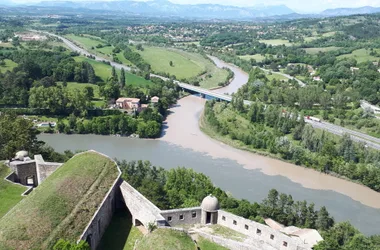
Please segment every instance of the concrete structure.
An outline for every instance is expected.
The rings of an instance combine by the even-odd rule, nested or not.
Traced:
[[[21,151],[16,154],[16,157],[10,161],[6,162],[6,165],[12,169],[13,175],[10,177],[13,182],[19,183],[26,186],[31,186],[35,187],[42,183],[44,179],[45,179],[51,174],[59,167],[63,164],[62,163],[44,162],[42,155],[35,155],[34,160],[28,157],[26,151]]]
[[[174,227],[179,225],[188,224],[190,225],[195,224],[200,224],[201,222],[202,211],[201,207],[192,207],[194,208],[190,208],[178,209],[161,211],[161,215],[163,216],[166,221],[166,225],[169,226]]]
[[[205,197],[202,202],[201,205],[202,214],[201,221],[202,224],[217,224],[218,215],[218,211],[220,207],[217,198],[211,195],[210,195],[206,197]]]

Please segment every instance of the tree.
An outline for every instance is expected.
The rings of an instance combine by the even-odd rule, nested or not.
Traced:
[[[38,153],[38,151],[42,145],[42,144],[38,142],[37,137],[38,131],[33,128],[33,123],[30,121],[23,118],[18,117],[14,114],[0,113],[0,159],[10,159],[15,156],[16,151],[25,150],[31,153]]]
[[[317,215],[316,223],[316,227],[318,230],[322,230],[325,231],[329,229],[334,224],[334,220],[330,217],[328,212],[325,206],[322,206],[318,212]]]
[[[93,87],[89,86],[87,86],[83,89],[83,93],[87,100],[89,100],[89,101],[93,99],[94,97],[94,91]]]
[[[61,239],[54,245],[53,250],[89,250],[91,249],[88,243],[84,241],[81,241],[77,244],[73,242],[68,241],[68,240]]]
[[[174,67],[173,61],[170,61],[169,64],[171,67]]]
[[[118,75],[117,75],[115,67],[113,65],[112,70],[111,76],[114,82],[118,82]]]
[[[126,84],[126,81],[125,72],[124,68],[121,69],[120,81],[120,85],[121,89],[125,89],[124,88]]]

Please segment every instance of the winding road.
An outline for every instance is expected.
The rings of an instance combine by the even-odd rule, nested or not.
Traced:
[[[349,134],[352,140],[366,144],[366,146],[376,149],[376,150],[380,150],[380,139],[357,131],[352,130],[329,123],[325,122],[318,122],[307,119],[304,120],[315,128],[322,129],[334,134],[341,136],[345,134]],[[109,62],[111,66],[115,67],[117,69],[123,69],[127,71],[131,71],[130,67],[117,63],[111,61],[93,54],[78,46],[71,41],[61,36],[47,32],[32,30],[35,32],[43,33],[50,36],[56,37],[60,39],[72,50],[80,53],[84,55],[90,55],[95,58],[96,61],[104,61]],[[236,91],[238,89],[227,89],[228,86],[224,88],[218,90],[218,89],[212,91],[201,88],[177,81],[175,81],[179,86],[190,90],[202,93],[202,94],[211,95],[223,100],[227,101],[231,101],[231,95],[221,94],[227,92],[230,94]],[[235,75],[234,78],[239,79],[239,82],[244,83],[248,82],[248,77],[246,73],[241,71],[238,67],[226,63],[222,61],[217,58],[209,56],[219,68],[227,67],[233,71]],[[290,79],[295,79],[299,83],[301,87],[305,87],[305,83],[295,78],[285,74],[276,72],[274,73],[279,74]],[[158,77],[165,80],[169,78],[154,74],[150,75],[154,77]],[[245,105],[249,105],[253,102],[248,101],[244,101]],[[261,69],[268,72],[270,70]]]

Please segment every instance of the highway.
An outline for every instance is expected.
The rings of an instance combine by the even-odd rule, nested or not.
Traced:
[[[354,141],[366,143],[365,144],[369,147],[380,150],[380,139],[370,136],[366,134],[355,131],[329,123],[325,122],[318,122],[307,119],[304,120],[315,128],[319,128],[340,136],[344,134],[349,134]],[[113,62],[104,58],[95,55],[76,45],[72,42],[65,38],[51,33],[39,31],[33,31],[42,33],[59,38],[71,49],[84,55],[90,55],[94,57],[96,61],[105,61],[109,62],[111,66],[113,66],[118,69],[124,68],[127,71],[131,71],[131,68],[127,66]],[[196,92],[230,102],[233,98],[229,95],[221,94],[214,91],[209,90],[177,81],[173,81],[181,87],[188,90]],[[290,79],[295,79],[299,83],[301,87],[305,87],[305,83],[297,79],[285,74],[276,72],[276,74],[280,74]],[[159,75],[153,74],[149,75],[153,77],[158,77],[164,80],[168,80],[168,78]],[[244,100],[244,104],[249,105],[253,102]],[[261,70],[269,71],[265,69]]]
[[[292,80],[296,80],[300,86],[301,87],[305,87],[306,85],[305,83],[298,79],[287,74],[282,73],[280,72],[276,72],[272,71],[262,68],[258,67],[262,70],[266,72],[271,72],[273,74],[277,74],[285,77]]]
[[[111,61],[93,54],[78,46],[71,41],[65,38],[51,33],[39,31],[33,31],[43,33],[47,35],[56,37],[60,39],[72,50],[86,56],[89,55],[94,56],[96,61],[105,61],[109,62],[111,66],[115,67],[117,69],[124,69],[127,71],[131,71],[131,68],[127,66],[117,63]],[[192,85],[177,81],[173,81],[176,83],[182,88],[199,93],[217,98],[226,101],[230,102],[232,99],[232,97],[228,95],[222,94],[212,91],[198,87]],[[160,78],[164,80],[170,80],[166,77],[154,74],[150,74],[151,77],[156,77]],[[251,101],[244,100],[245,105],[250,105]]]
[[[364,143],[369,147],[373,148],[377,150],[380,150],[380,139],[375,137],[370,136],[366,134],[352,130],[342,127],[329,123],[323,121],[319,122],[310,120],[309,119],[305,119],[305,123],[306,122],[311,125],[315,128],[322,129],[334,134],[341,136],[348,133],[353,141]]]

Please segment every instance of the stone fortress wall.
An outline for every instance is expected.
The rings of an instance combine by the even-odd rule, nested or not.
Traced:
[[[194,208],[175,209],[171,210],[167,210],[161,211],[161,214],[165,219],[167,223],[167,226],[176,227],[174,226],[185,224],[197,224],[201,223],[201,218],[202,212],[201,207],[192,207]]]
[[[224,226],[231,229],[255,239],[257,243],[256,247],[260,249],[266,249],[264,243],[276,249],[285,250],[306,250],[310,246],[304,246],[303,242],[296,238],[293,238],[282,233],[277,230],[273,229],[266,225],[249,220],[244,218],[222,210],[218,210],[218,219],[217,224]]]

